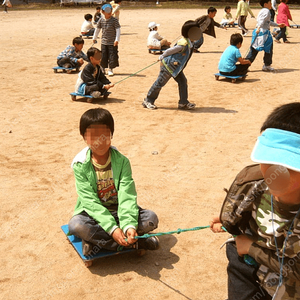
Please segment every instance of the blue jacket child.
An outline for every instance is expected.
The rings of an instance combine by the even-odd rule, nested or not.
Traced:
[[[163,53],[159,58],[162,63],[160,68],[160,72],[157,79],[152,86],[148,92],[146,97],[142,103],[143,107],[150,109],[157,109],[157,107],[154,103],[158,97],[161,89],[167,83],[172,76],[178,84],[179,92],[179,96],[178,109],[187,110],[194,109],[196,105],[188,101],[188,97],[187,80],[183,72],[183,70],[186,66],[193,52],[193,46],[192,41],[197,40],[201,34],[200,29],[195,21],[186,21],[183,25],[181,31],[183,36],[177,43],[174,47],[170,48]]]

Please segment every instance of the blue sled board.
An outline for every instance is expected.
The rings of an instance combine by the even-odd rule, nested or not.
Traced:
[[[71,98],[73,101],[77,101],[76,100],[77,95],[78,97],[89,98],[94,98],[93,96],[89,95],[84,95],[73,92],[71,94],[70,92]],[[104,98],[102,99],[107,99],[108,97],[111,93],[112,92],[107,92],[106,95],[102,96]]]
[[[237,81],[236,80],[240,78],[242,80],[244,80],[247,75],[231,76],[225,75],[218,73],[213,74],[215,75],[215,79],[218,80],[219,80],[219,77],[223,77],[231,79],[231,80],[233,83]]]
[[[64,72],[68,70],[74,71],[72,70],[77,71],[77,68],[67,68],[59,66],[55,66],[54,68],[53,66],[54,73],[57,73],[60,69],[60,71]]]
[[[98,258],[100,258],[112,256],[137,251],[136,249],[127,249],[120,251],[99,250],[98,252],[92,255],[88,256],[88,257],[83,255],[82,248],[82,240],[79,238],[73,235],[69,235],[69,232],[68,225],[62,225],[61,228],[74,248],[81,258],[86,266],[89,267],[92,265],[92,261]]]
[[[296,25],[290,25],[291,28],[300,28],[300,25],[294,24]]]

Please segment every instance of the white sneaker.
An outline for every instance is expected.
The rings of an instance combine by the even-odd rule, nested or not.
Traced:
[[[113,69],[109,69],[107,73],[108,76],[114,76]]]
[[[262,70],[262,71],[269,72],[273,72],[276,70],[270,66],[263,65]]]
[[[249,30],[247,31],[243,34],[243,36],[247,36],[249,32]]]

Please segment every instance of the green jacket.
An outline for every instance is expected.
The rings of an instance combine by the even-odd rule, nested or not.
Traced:
[[[127,158],[114,148],[110,147],[111,155],[111,163],[114,183],[118,194],[118,216],[120,225],[118,225],[110,212],[101,202],[98,196],[97,189],[97,177],[91,161],[91,150],[87,147],[77,154],[72,163],[72,167],[74,172],[78,197],[73,216],[76,215],[84,211],[97,221],[102,228],[109,234],[112,234],[115,229],[120,227],[125,233],[129,227],[137,229],[139,212],[137,204],[137,196],[134,182],[132,177],[132,173],[130,163]]]

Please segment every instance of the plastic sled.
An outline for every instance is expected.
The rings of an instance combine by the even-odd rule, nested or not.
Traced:
[[[93,38],[93,35],[83,34],[78,35],[83,38],[89,39]]]
[[[60,72],[64,72],[64,73],[68,71],[79,71],[79,69],[77,68],[67,68],[59,66],[55,66],[54,68],[53,66],[54,73],[58,73],[60,70]]]
[[[95,246],[92,251],[92,254],[88,256],[83,255],[82,250],[82,240],[73,235],[69,235],[68,225],[62,225],[61,228],[67,238],[83,261],[86,267],[90,267],[95,259],[103,258],[118,255],[127,253],[132,252],[134,252],[141,256],[141,255],[145,254],[146,250],[140,249],[126,249],[119,251],[112,251],[101,249],[98,248],[100,247]]]
[[[232,80],[230,81],[233,83],[234,83],[240,78],[241,80],[245,80],[245,79],[247,75],[246,75],[230,76],[221,74],[219,73],[215,73],[217,74],[213,74],[215,75],[215,79],[218,80],[219,80],[219,77],[224,77]]]
[[[81,97],[85,98],[89,103],[90,100],[91,102],[94,97],[90,95],[85,95],[73,92],[74,93],[70,93],[72,101],[76,101],[76,97]],[[111,93],[112,92],[107,92],[106,94],[102,96],[105,101]]]
[[[225,27],[229,28],[227,27],[232,27],[235,28],[233,27],[238,26],[238,23],[235,23],[231,24],[226,24]]]
[[[151,54],[161,54],[165,51],[167,50],[165,49],[149,49],[148,47],[148,52]]]
[[[296,25],[290,25],[291,28],[300,28],[300,25],[294,24]]]

